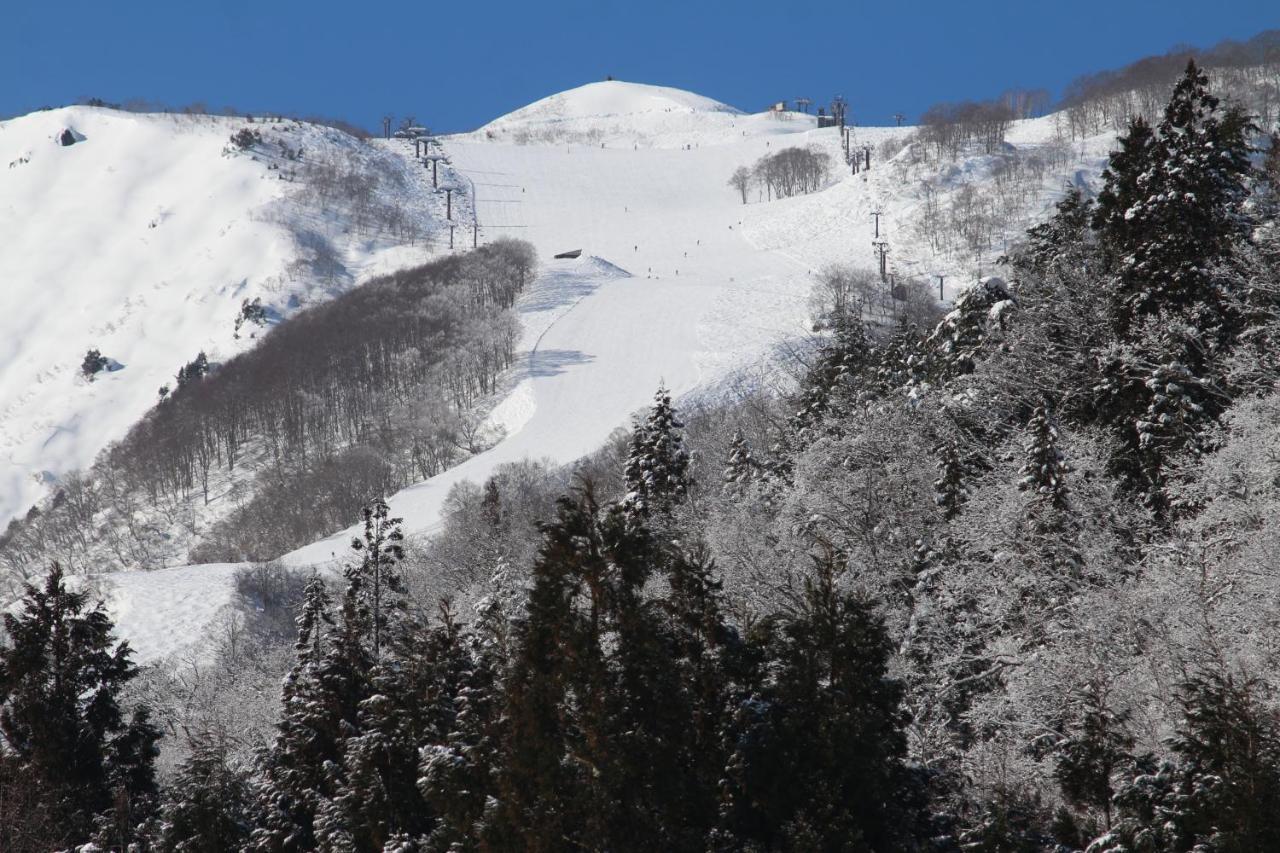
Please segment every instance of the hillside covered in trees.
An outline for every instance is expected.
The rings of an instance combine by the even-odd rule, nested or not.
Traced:
[[[196,560],[266,560],[332,531],[358,513],[370,494],[382,494],[431,476],[476,451],[483,414],[476,409],[513,358],[519,328],[511,307],[536,270],[532,246],[500,239],[472,253],[449,257],[382,277],[301,313],[271,330],[257,346],[221,364],[210,364],[203,354],[178,369],[176,384],[162,388],[159,403],[88,471],[68,478],[54,500],[11,523],[0,541],[0,563],[9,577],[26,577],[53,557],[70,573],[113,565],[155,567],[188,557],[181,545],[195,541]],[[214,525],[206,523],[199,510],[216,500],[229,507]]]

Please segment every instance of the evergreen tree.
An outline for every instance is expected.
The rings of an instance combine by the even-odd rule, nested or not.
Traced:
[[[166,791],[164,803],[149,833],[149,852],[154,853],[219,853],[239,849],[249,839],[251,790],[246,772],[233,764],[228,754],[228,744],[223,739],[203,739],[193,744],[190,756],[183,762]]]
[[[904,318],[899,321],[889,338],[874,351],[871,365],[873,389],[879,394],[885,396],[896,394],[906,389],[916,389],[927,382],[928,355],[924,345],[924,337],[916,325]]]
[[[822,431],[834,428],[839,421],[833,416],[856,402],[862,389],[862,374],[871,364],[873,351],[861,319],[842,315],[837,317],[832,337],[819,350],[815,359],[802,378],[794,412],[788,422],[797,448],[802,449],[816,440]]]
[[[1246,233],[1247,223],[1241,208],[1250,171],[1248,133],[1255,129],[1239,109],[1221,110],[1218,99],[1209,92],[1207,76],[1190,60],[1185,73],[1177,84],[1159,126],[1156,141],[1143,146],[1121,152],[1122,163],[1099,199],[1099,220],[1105,244],[1118,260],[1119,284],[1115,300],[1116,327],[1123,335],[1138,318],[1168,310],[1188,312],[1202,329],[1214,329],[1222,341],[1239,332],[1235,304],[1212,269],[1214,262],[1230,256],[1233,244]]]
[[[111,621],[101,603],[89,608],[87,593],[69,590],[60,567],[54,563],[41,589],[27,584],[20,608],[2,617],[9,644],[0,647],[0,735],[5,749],[0,754],[0,785],[23,786],[34,820],[49,818],[54,835],[40,840],[51,850],[89,841],[97,817],[116,823],[127,837],[143,819],[156,790],[154,767],[159,733],[150,722],[146,706],[138,706],[127,716],[120,704],[121,693],[137,674],[127,642],[114,643]],[[0,831],[20,834],[22,826]]]
[[[388,657],[375,667],[371,696],[361,703],[357,733],[347,739],[341,780],[316,819],[320,850],[378,852],[395,838],[424,845],[425,849],[449,849],[438,845],[462,839],[466,825],[451,824],[456,833],[438,832],[437,813],[421,781],[421,756],[446,749],[459,733],[462,695],[467,686],[481,684],[471,640],[454,618],[447,604],[442,602],[440,624],[429,626],[407,624],[393,633]],[[459,774],[453,780],[476,786],[468,790],[435,791],[435,803],[451,814],[483,801],[490,785],[485,777]],[[465,801],[465,807],[454,802],[454,797]]]
[[[969,472],[963,455],[955,441],[945,441],[937,449],[936,467],[940,475],[934,482],[935,503],[940,509],[945,520],[952,520],[958,515],[968,496],[966,481]]]
[[[396,566],[404,557],[400,525],[403,519],[390,517],[390,510],[384,499],[379,498],[363,508],[364,530],[363,539],[353,539],[352,547],[362,558],[360,563],[349,565],[344,574],[348,582],[348,597],[355,605],[354,628],[357,634],[367,632],[372,658],[376,661],[381,658],[385,637],[392,622],[404,609],[405,588]]]
[[[1201,673],[1190,678],[1180,689],[1182,720],[1172,744],[1176,759],[1158,764],[1148,757],[1139,762],[1137,775],[1123,784],[1113,800],[1120,814],[1113,829],[1090,844],[1088,853],[1126,853],[1137,850],[1165,853],[1236,853],[1280,849],[1280,726],[1273,711],[1262,708],[1253,694],[1253,685],[1216,673]]]
[[[368,695],[365,681],[371,661],[363,655],[359,637],[342,637],[357,628],[356,606],[349,586],[344,602],[344,623],[339,634],[330,611],[331,600],[323,583],[317,576],[308,585],[302,612],[298,619],[297,661],[283,683],[281,717],[275,742],[263,761],[262,778],[255,799],[255,817],[250,849],[261,851],[302,851],[316,849],[314,817],[334,787],[329,770],[342,760],[346,740],[354,728],[360,702]]]
[[[505,656],[505,630],[494,630],[487,613],[479,627],[478,635],[462,638],[468,645],[467,665],[461,669],[454,698],[454,717],[446,736],[420,749],[418,788],[436,822],[422,845],[425,851],[450,851],[475,848],[484,833],[483,827],[492,819],[500,737],[499,714],[501,707],[501,670]]]
[[[108,361],[97,348],[92,348],[87,351],[81,365],[81,373],[87,379],[92,381],[96,374],[106,368]]]
[[[1057,425],[1052,415],[1049,403],[1045,401],[1035,409],[1027,427],[1028,438],[1024,449],[1025,459],[1021,472],[1019,489],[1032,491],[1040,501],[1057,510],[1065,510],[1067,506],[1066,476],[1070,470],[1060,449]]]
[[[1280,130],[1273,130],[1268,137],[1264,156],[1258,173],[1259,187],[1254,193],[1260,203],[1262,217],[1274,219],[1280,212]]]
[[[176,376],[177,386],[181,388],[189,384],[203,379],[209,370],[209,362],[206,354],[202,350],[194,360],[181,366]]]
[[[774,617],[762,623],[752,639],[764,656],[751,691],[738,703],[726,733],[730,754],[724,774],[721,826],[715,837],[716,849],[809,850],[912,850],[915,845],[919,799],[914,780],[903,766],[906,750],[901,685],[886,674],[892,645],[869,602],[837,589],[838,569],[832,559],[817,560],[814,576],[806,580],[804,598],[799,614],[790,618]]]
[[[1007,327],[1006,316],[1017,308],[1017,299],[1001,278],[989,277],[981,280],[958,298],[953,309],[937,326],[925,342],[925,368],[918,373],[925,379],[916,381],[918,385],[926,381],[941,384],[973,372],[979,359],[998,345]]]
[[[960,848],[968,853],[1043,853],[1058,849],[1043,828],[1047,822],[1044,818],[1043,810],[1035,798],[1024,793],[1001,787],[984,803],[970,826],[959,834]]]
[[[1054,775],[1067,801],[1076,808],[1102,811],[1105,828],[1109,830],[1112,823],[1113,782],[1120,771],[1132,764],[1133,737],[1127,733],[1128,713],[1112,711],[1107,704],[1105,695],[1096,685],[1091,685],[1081,694],[1075,722],[1057,748]]]
[[[698,849],[709,819],[690,759],[697,730],[691,723],[691,697],[679,678],[677,643],[659,609],[643,593],[653,571],[671,561],[655,552],[651,534],[623,507],[598,508],[588,490],[575,500],[561,499],[556,522],[544,526],[544,542],[537,561],[525,618],[517,625],[515,654],[507,682],[498,790],[494,812],[484,831],[488,845],[504,849],[557,850],[580,845],[620,850]]]
[[[577,553],[583,528],[589,528],[594,506],[560,499],[556,522],[543,526],[544,541],[533,569],[533,583],[526,605],[526,617],[516,624],[516,650],[506,684],[495,809],[482,829],[484,844],[493,849],[523,849],[536,853],[558,851],[575,826],[577,814],[567,806],[579,799],[574,777],[562,759],[575,729],[563,707],[569,688],[565,645],[575,624],[573,603],[578,582],[569,571],[570,557]]]
[[[1015,266],[1025,272],[1033,271],[1041,275],[1054,271],[1062,264],[1075,262],[1086,255],[1082,250],[1091,243],[1090,224],[1095,212],[1092,200],[1085,198],[1082,188],[1068,183],[1063,197],[1056,205],[1054,215],[1046,222],[1028,229],[1026,244],[1012,260]]]
[[[625,502],[629,512],[641,518],[647,518],[655,514],[666,515],[686,498],[692,485],[689,475],[689,455],[683,445],[683,424],[679,422],[668,391],[660,387],[655,395],[654,402],[645,420],[634,428],[624,472],[626,495]]]
[[[1134,224],[1130,215],[1148,196],[1156,165],[1161,153],[1152,129],[1145,119],[1139,116],[1132,119],[1126,131],[1118,137],[1119,149],[1111,152],[1107,165],[1102,174],[1103,186],[1092,214],[1092,226],[1098,232],[1104,256],[1113,268],[1119,268],[1148,235]]]
[[[760,475],[760,464],[753,458],[750,446],[740,430],[734,433],[731,442],[730,451],[723,477],[724,486],[728,489],[740,489],[746,486]]]

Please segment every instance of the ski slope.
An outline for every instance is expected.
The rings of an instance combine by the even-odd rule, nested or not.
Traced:
[[[437,527],[448,491],[460,481],[481,482],[500,464],[530,457],[564,464],[592,451],[649,402],[661,382],[679,398],[715,389],[741,368],[757,368],[809,329],[807,302],[817,271],[832,261],[872,267],[873,210],[880,211],[880,234],[894,241],[894,269],[948,276],[948,297],[973,275],[968,259],[939,257],[906,227],[921,199],[897,167],[876,162],[870,172],[852,175],[844,167],[838,129],[816,129],[812,116],[747,116],[695,95],[613,81],[563,93],[497,120],[479,131],[442,140],[453,172],[465,183],[482,241],[510,235],[533,243],[544,262],[541,274],[518,304],[524,328],[520,357],[490,418],[506,435],[495,446],[450,470],[388,498],[408,534],[428,534]],[[167,647],[168,612],[179,612],[192,632],[212,624],[229,599],[231,565],[178,567],[153,580],[146,609],[119,605],[120,631],[157,655]],[[814,145],[833,153],[833,184],[822,192],[790,199],[745,204],[726,183],[733,170],[788,145]],[[282,557],[288,565],[331,567],[346,557],[354,527]],[[953,168],[939,179],[941,185],[986,181],[989,162],[980,158]],[[1021,123],[1011,135],[1022,146],[1043,146],[1052,131],[1050,119]],[[1051,174],[1025,214],[1035,218],[1057,198],[1064,175]],[[857,128],[854,145],[873,147],[911,128]],[[1101,164],[1088,150],[1072,168],[1082,181]],[[552,260],[552,254],[581,248],[577,260]],[[473,222],[458,221],[466,234]]]
[[[364,275],[406,263],[424,254],[342,236],[344,225],[288,203],[295,188],[266,154],[229,150],[229,136],[241,127],[259,128],[268,142],[298,147],[306,158],[355,158],[359,142],[333,129],[293,122],[249,125],[244,119],[163,114],[135,114],[100,108],[73,107],[39,112],[0,123],[0,425],[0,525],[29,508],[69,471],[86,468],[107,444],[122,437],[157,400],[157,389],[173,382],[178,367],[204,350],[215,363],[253,344],[250,328],[237,340],[234,323],[243,300],[258,298],[279,317]],[[302,228],[316,241],[332,235],[346,275],[324,281],[297,269]],[[80,375],[80,363],[91,347],[112,361],[91,383]],[[68,130],[81,141],[64,147],[54,140]]]
[[[837,129],[817,131],[803,121],[785,123],[769,119],[766,133],[743,140],[735,133],[721,134],[719,144],[676,149],[492,142],[471,135],[443,140],[453,168],[471,181],[483,238],[510,236],[531,241],[545,260],[565,250],[583,249],[579,261],[545,261],[545,273],[521,303],[523,364],[510,397],[499,405],[495,418],[508,434],[495,448],[389,499],[393,512],[404,518],[406,534],[429,532],[436,524],[450,487],[463,480],[481,481],[500,464],[532,456],[564,465],[596,449],[665,383],[677,397],[711,387],[737,369],[763,362],[782,344],[806,333],[811,268],[787,254],[758,248],[742,236],[746,207],[727,184],[729,173],[779,147],[779,126],[790,131],[789,144],[835,144]],[[352,531],[345,531],[286,556],[288,564],[307,565],[345,555]],[[609,86],[627,105],[649,94],[617,82],[583,87],[590,108],[601,108],[599,86]],[[575,117],[588,109],[566,94],[557,102]],[[709,101],[708,116],[725,116],[721,106]],[[535,121],[546,123],[544,109]],[[620,110],[605,114],[611,122]]]

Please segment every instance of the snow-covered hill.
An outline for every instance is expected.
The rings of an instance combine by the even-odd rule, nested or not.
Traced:
[[[764,114],[746,114],[724,103],[680,89],[611,80],[591,83],[544,98],[501,117],[466,136],[473,139],[524,145],[570,144],[630,148],[681,148],[717,144],[765,135],[784,134],[816,126],[816,118],[798,113],[786,113],[780,118]]]
[[[119,438],[155,403],[159,386],[172,384],[177,368],[203,350],[216,362],[252,344],[252,326],[236,339],[235,320],[243,300],[259,298],[276,317],[372,274],[422,257],[422,246],[402,247],[399,240],[355,237],[343,215],[299,202],[299,177],[308,166],[333,161],[380,175],[384,197],[400,195],[423,216],[432,200],[406,191],[410,163],[330,128],[292,122],[256,123],[208,116],[144,115],[87,107],[43,111],[0,123],[0,525],[28,508],[69,470],[86,467],[109,442]],[[112,361],[93,383],[82,378],[79,365],[90,347]],[[258,131],[263,141],[247,153],[228,145],[231,134],[243,127]],[[76,144],[58,144],[64,134]]]
[[[870,269],[875,222],[892,247],[890,268],[904,274],[945,276],[948,299],[1057,199],[1065,180],[1090,181],[1099,169],[1110,137],[1069,145],[1054,140],[1054,117],[1016,124],[1003,150],[966,154],[957,163],[929,161],[900,146],[912,128],[855,128],[850,138],[852,149],[872,151],[872,170],[851,172],[838,128],[817,129],[812,116],[746,115],[691,93],[612,81],[580,87],[504,116],[476,132],[442,139],[449,166],[469,196],[454,220],[465,227],[477,222],[480,241],[506,236],[530,240],[544,260],[543,273],[518,306],[524,326],[521,355],[490,420],[506,434],[496,446],[451,470],[390,497],[392,510],[405,518],[406,533],[427,534],[436,526],[449,487],[464,480],[481,481],[499,464],[531,456],[566,463],[593,450],[648,401],[660,381],[679,396],[712,391],[743,368],[757,368],[809,330],[808,298],[820,268],[834,261]],[[155,577],[144,609],[131,604],[140,578],[123,578],[114,597],[122,631],[155,656],[176,643],[165,638],[176,612],[193,633],[212,623],[228,598],[232,565],[178,567]],[[832,155],[832,183],[819,193],[780,200],[742,199],[726,183],[735,169],[789,146],[813,147]],[[981,215],[1001,216],[984,249],[937,241],[920,227],[922,204],[958,209],[956,197],[968,192],[991,202]],[[346,554],[350,531],[343,531],[285,557],[292,565],[328,564]],[[385,143],[421,179],[411,143]],[[578,260],[553,261],[553,253],[582,249]]]

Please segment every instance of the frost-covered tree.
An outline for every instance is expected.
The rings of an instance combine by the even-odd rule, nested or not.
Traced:
[[[738,192],[741,197],[743,205],[747,203],[749,191],[755,183],[755,173],[749,168],[745,166],[739,166],[730,177],[729,182],[729,186]]]
[[[1028,230],[1026,243],[1012,259],[1016,266],[1043,274],[1056,270],[1062,265],[1079,260],[1083,250],[1092,240],[1090,221],[1094,213],[1093,200],[1086,198],[1080,186],[1072,184],[1067,186],[1064,196],[1056,205],[1055,213],[1049,220]]]
[[[1248,135],[1254,127],[1238,107],[1222,109],[1218,98],[1210,93],[1207,76],[1191,60],[1174,90],[1152,142],[1149,129],[1131,126],[1120,161],[1099,198],[1098,220],[1107,247],[1117,259],[1118,273],[1115,314],[1118,331],[1125,333],[1139,318],[1170,310],[1191,312],[1204,328],[1226,336],[1238,331],[1232,300],[1211,268],[1215,261],[1231,255],[1233,243],[1247,233],[1247,219],[1241,214],[1250,169]]]
[[[362,538],[353,539],[352,547],[361,557],[361,563],[350,565],[344,573],[348,583],[348,595],[356,601],[358,618],[365,622],[373,660],[379,660],[389,627],[404,609],[405,586],[397,568],[404,555],[402,543],[404,538],[400,526],[402,519],[390,517],[390,510],[385,500],[378,498],[364,508],[364,530]]]
[[[230,747],[224,738],[203,739],[193,744],[191,752],[167,787],[162,807],[148,828],[148,850],[157,853],[222,853],[229,850],[238,850],[248,839],[251,826],[249,810],[252,791],[246,770],[238,766],[230,756]]]
[[[101,602],[90,608],[88,593],[70,588],[60,566],[53,564],[42,586],[28,585],[17,609],[2,616],[7,641],[0,648],[0,792],[21,790],[26,803],[21,813],[6,815],[0,838],[18,849],[60,849],[89,841],[97,827],[112,827],[124,834],[112,840],[127,844],[135,825],[144,819],[157,792],[154,767],[159,736],[146,706],[122,707],[123,693],[138,673],[127,642],[115,642],[112,622]],[[47,833],[41,838],[25,837],[31,828]]]
[[[626,495],[625,502],[628,511],[640,518],[667,514],[686,498],[692,485],[689,475],[689,455],[683,444],[683,424],[678,420],[668,391],[661,386],[655,395],[653,404],[644,420],[634,427],[624,470]]]
[[[934,501],[939,508],[944,519],[949,521],[958,515],[968,495],[967,480],[970,473],[964,454],[954,441],[945,441],[937,450],[936,468],[939,475],[934,482]]]
[[[729,455],[723,475],[723,481],[726,488],[741,488],[747,485],[759,475],[760,469],[759,463],[753,458],[750,446],[740,431],[736,431],[732,438]]]
[[[1026,428],[1027,440],[1024,449],[1024,462],[1020,473],[1019,488],[1033,493],[1041,500],[1056,509],[1065,509],[1067,505],[1067,491],[1066,478],[1070,469],[1061,450],[1058,429],[1049,404],[1045,402],[1036,408]]]
[[[1126,853],[1133,850],[1149,850],[1161,853],[1193,853],[1197,851],[1248,851],[1280,848],[1280,725],[1274,712],[1262,705],[1253,693],[1257,686],[1217,672],[1200,672],[1188,679],[1178,691],[1182,717],[1172,744],[1175,759],[1157,764],[1150,757],[1140,764],[1139,772],[1122,786],[1114,799],[1120,815],[1114,827],[1090,845],[1089,853]]]

